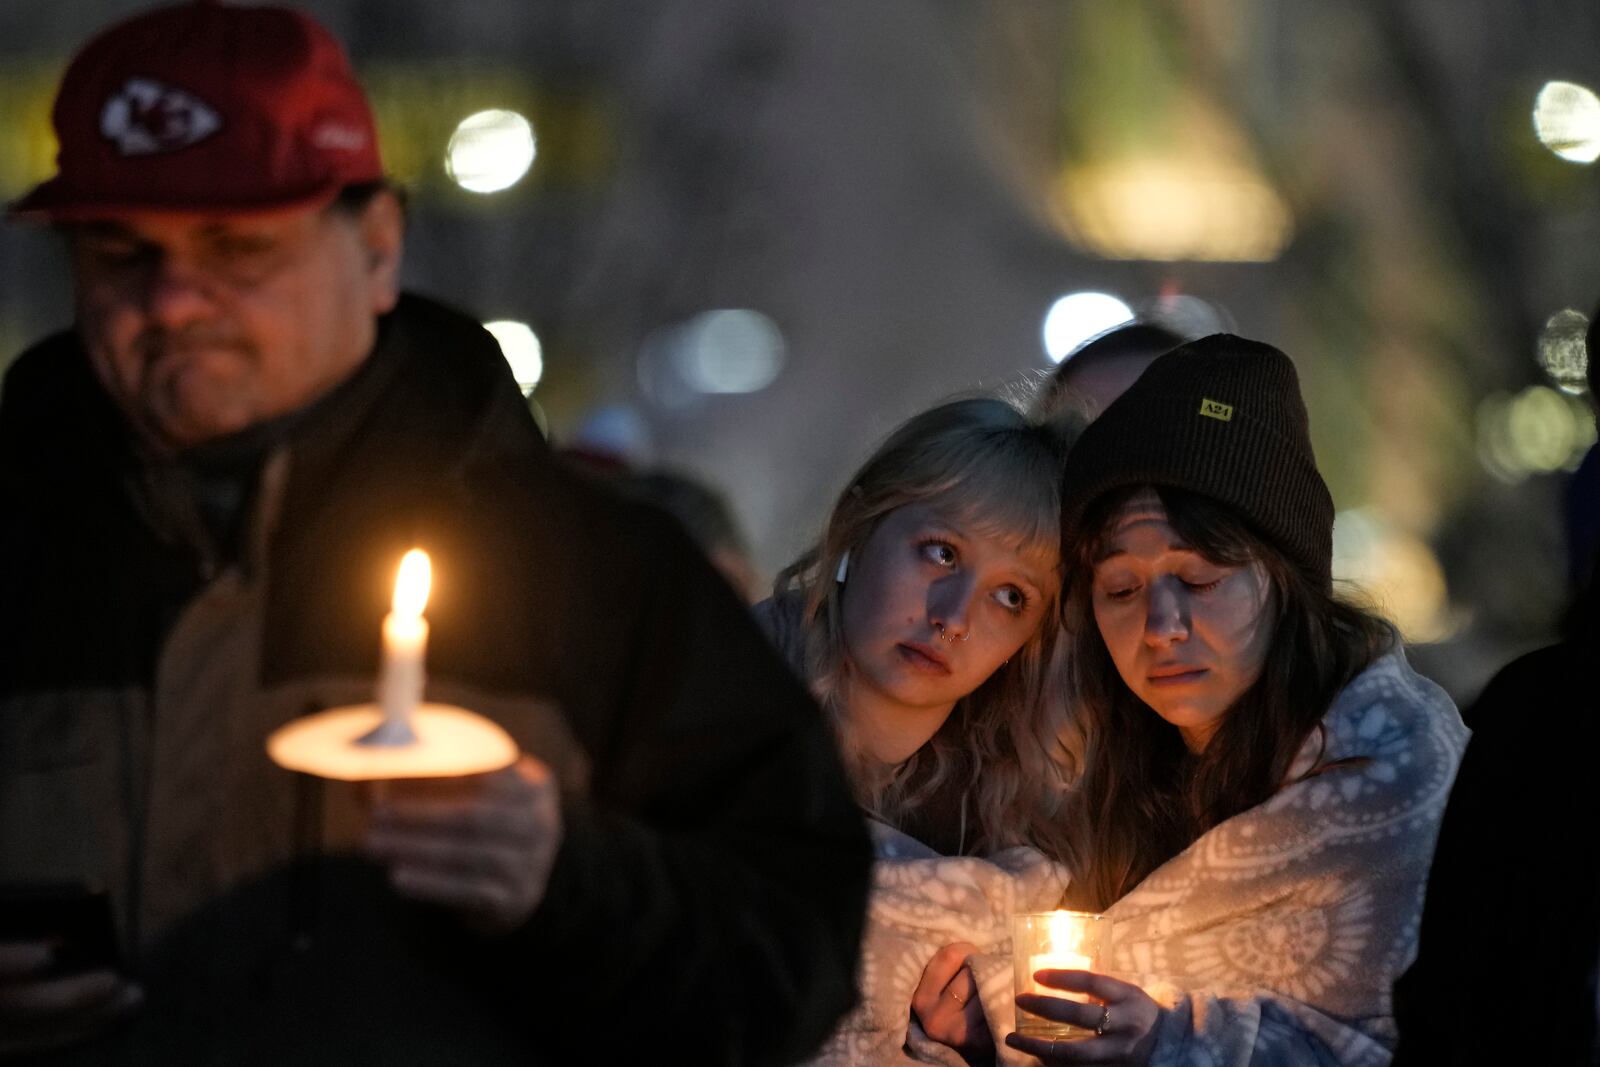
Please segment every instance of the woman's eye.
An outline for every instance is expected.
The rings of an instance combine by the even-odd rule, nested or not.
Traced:
[[[938,541],[925,541],[920,546],[920,551],[924,559],[931,563],[943,567],[949,567],[955,564],[957,557],[955,549],[946,542]]]
[[[1222,580],[1219,578],[1204,582],[1185,580],[1183,584],[1192,592],[1203,593],[1208,592],[1216,588]]]
[[[1025,611],[1029,603],[1028,597],[1020,588],[1013,586],[1006,586],[996,591],[994,595],[997,601],[1008,610],[1019,615]]]
[[[1138,592],[1137,586],[1126,586],[1124,587],[1109,588],[1102,590],[1102,594],[1108,601],[1121,602],[1129,600]]]

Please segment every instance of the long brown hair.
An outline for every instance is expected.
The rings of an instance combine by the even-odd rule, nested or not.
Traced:
[[[853,741],[846,706],[850,668],[841,625],[841,585],[834,580],[842,558],[863,546],[881,521],[894,510],[915,503],[931,504],[977,533],[997,535],[1026,548],[1047,547],[1053,556],[1059,544],[1059,472],[1072,424],[1035,424],[1007,401],[984,397],[951,401],[914,416],[890,435],[853,477],[834,505],[820,542],[777,575],[774,597],[800,599],[804,643],[802,671],[835,726],[859,803],[872,814],[897,827],[935,796],[958,790],[963,852],[982,852],[1028,842],[1065,848],[1061,807],[1064,779],[1060,742],[1061,700],[1053,681],[1061,633],[1054,598],[1046,604],[1040,631],[979,687],[960,700],[936,735],[901,765],[878,765]]]
[[[1106,494],[1090,508],[1082,528],[1085,532],[1066,564],[1068,583],[1064,600],[1074,712],[1083,735],[1084,768],[1068,806],[1074,880],[1067,897],[1073,906],[1103,911],[1214,825],[1267,799],[1282,786],[1294,760],[1341,689],[1394,643],[1393,628],[1364,608],[1334,595],[1250,526],[1242,513],[1206,497],[1173,488],[1153,487],[1183,541],[1213,563],[1227,567],[1259,562],[1271,587],[1272,636],[1260,676],[1234,704],[1201,754],[1190,754],[1177,730],[1135,696],[1119,675],[1097,627],[1092,608],[1093,564],[1118,509],[1145,486]]]

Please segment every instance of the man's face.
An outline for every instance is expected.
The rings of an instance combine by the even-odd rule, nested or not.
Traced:
[[[134,211],[66,228],[75,282],[77,322],[99,381],[141,434],[161,451],[172,453],[298,410],[349,376],[373,346],[375,318],[395,305],[402,226],[398,205],[389,193],[381,193],[358,214],[322,207],[255,216]]]

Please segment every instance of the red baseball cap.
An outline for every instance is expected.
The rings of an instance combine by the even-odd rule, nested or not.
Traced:
[[[160,8],[115,25],[89,42],[67,67],[52,113],[58,141],[57,174],[11,205],[12,215],[79,220],[130,210],[173,210],[247,214],[328,203],[347,185],[382,180],[383,172],[372,113],[341,46],[328,30],[303,13],[278,7],[239,7],[200,2]]]

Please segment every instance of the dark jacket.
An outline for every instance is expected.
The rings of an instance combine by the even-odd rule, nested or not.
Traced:
[[[1448,803],[1427,888],[1417,959],[1395,985],[1395,1008],[1400,1037],[1395,1064],[1405,1067],[1518,1063],[1560,1066],[1596,1063],[1596,968],[1600,958],[1600,796],[1595,764],[1600,747],[1600,689],[1595,676],[1600,633],[1589,625],[1572,640],[1519,658],[1496,675],[1467,716],[1474,731]]]
[[[193,463],[142,462],[71,333],[51,338],[22,356],[7,375],[0,411],[0,882],[69,880],[106,887],[115,904],[126,968],[146,984],[150,1002],[135,1025],[76,1053],[87,1062],[421,1063],[618,1061],[659,1056],[727,1064],[787,1061],[811,1050],[850,1002],[870,851],[818,711],[750,624],[741,605],[669,520],[577,481],[554,465],[492,339],[468,318],[412,296],[381,321],[376,349],[354,377],[273,438],[251,476],[238,530],[207,521]],[[352,847],[361,832],[362,790],[288,774],[265,758],[266,734],[291,718],[329,705],[369,700],[395,562],[413,544],[434,557],[428,696],[485,712],[554,769],[563,786],[564,839],[544,902],[524,929],[504,940],[477,940],[444,916],[398,903]]]

